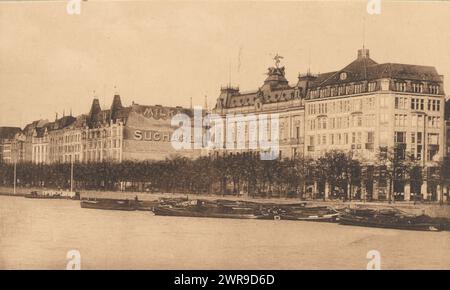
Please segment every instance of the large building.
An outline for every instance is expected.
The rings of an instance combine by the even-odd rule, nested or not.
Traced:
[[[23,131],[19,128],[5,128],[1,130],[1,160],[5,162],[11,162],[12,152],[17,152],[17,161],[41,164],[80,162],[102,162],[106,161],[119,162],[126,160],[134,161],[157,160],[179,156],[194,158],[200,156],[201,150],[178,150],[174,149],[171,142],[172,134],[178,127],[171,124],[172,117],[179,113],[184,114],[189,118],[193,119],[193,110],[180,107],[146,106],[133,103],[131,106],[126,107],[122,105],[120,96],[116,93],[110,108],[102,110],[98,99],[94,98],[89,113],[75,117],[71,116],[56,117],[55,121],[39,120],[26,125]]]
[[[446,152],[445,125],[444,117],[445,97],[443,86],[443,76],[438,74],[435,67],[392,63],[379,64],[369,57],[369,49],[359,49],[355,60],[341,69],[316,75],[309,73],[300,75],[295,85],[289,85],[284,73],[284,67],[275,66],[269,69],[268,76],[261,88],[248,93],[242,93],[236,88],[227,87],[222,89],[213,112],[222,116],[239,113],[243,114],[280,113],[279,137],[281,157],[291,157],[299,153],[316,158],[333,149],[349,152],[355,157],[369,164],[376,162],[377,153],[380,148],[396,148],[397,154],[414,156],[426,169],[424,175],[431,175],[430,171],[438,160],[442,160]],[[393,186],[403,199],[410,200],[412,191],[426,199],[437,199],[437,185],[424,183],[413,186],[405,182]],[[367,194],[376,199],[385,197],[388,185],[376,183],[367,190]]]
[[[115,95],[111,108],[106,110],[101,110],[98,99],[94,99],[91,109],[86,121],[86,127],[83,132],[82,136],[83,146],[83,161],[100,161],[109,160],[119,162],[126,160],[133,160],[137,161],[150,160],[161,160],[177,156],[192,158],[200,156],[200,150],[178,150],[174,149],[171,142],[172,134],[178,128],[171,124],[172,117],[180,113],[192,118],[193,114],[193,110],[180,107],[165,107],[158,105],[150,106],[133,103],[131,106],[123,107],[119,95]]]
[[[304,105],[305,99],[305,90],[299,86],[300,82],[296,85],[290,85],[285,77],[285,68],[277,66],[268,69],[267,77],[261,87],[256,90],[248,92],[240,92],[238,87],[227,86],[221,88],[221,92],[215,107],[212,112],[221,116],[225,119],[227,115],[240,114],[246,116],[250,114],[260,115],[265,114],[269,115],[274,114],[279,114],[279,156],[291,158],[298,154],[303,154],[304,149],[305,123],[304,125],[305,115]],[[248,121],[244,124],[245,128],[246,145],[244,149],[232,149],[228,148],[226,152],[241,152],[248,151],[249,133],[249,126]],[[237,135],[232,138],[237,142]]]
[[[21,128],[15,127],[0,127],[0,163],[5,163],[20,162],[23,158],[23,138]]]
[[[314,78],[311,83],[306,98],[306,137],[309,154],[315,155],[331,148],[352,150],[357,154],[373,159],[374,149],[385,146],[390,147],[399,144],[404,144],[404,149],[412,154],[425,165],[438,157],[444,157],[444,139],[443,132],[445,95],[443,89],[443,77],[439,75],[434,67],[390,63],[378,64],[369,57],[369,51],[365,49],[358,51],[357,59],[339,71],[321,74]]]

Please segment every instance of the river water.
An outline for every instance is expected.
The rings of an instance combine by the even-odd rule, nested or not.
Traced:
[[[81,209],[78,201],[61,200],[28,199],[21,197],[0,196],[0,269],[65,269],[68,261],[67,252],[73,249],[80,252],[81,269],[365,269],[369,260],[366,256],[368,251],[375,250],[380,252],[381,269],[450,269],[450,232],[419,232],[344,226],[336,224],[306,222],[169,217],[154,216],[151,212],[137,211],[133,212]]]

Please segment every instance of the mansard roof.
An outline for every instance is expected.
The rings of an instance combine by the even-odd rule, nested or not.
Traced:
[[[399,80],[422,81],[436,83],[442,83],[442,78],[438,73],[435,67],[428,66],[394,63],[387,63],[379,64],[377,63],[369,57],[369,51],[364,48],[364,52],[358,51],[358,58],[342,69],[337,71],[329,72],[318,75],[311,85],[311,89],[332,85],[336,85],[355,82],[375,80],[385,78]],[[345,72],[345,77],[340,76]]]
[[[50,129],[55,130],[62,129],[69,126],[75,122],[76,120],[76,118],[72,116],[65,116],[61,118],[56,120],[53,124],[52,128]]]
[[[41,120],[36,120],[31,123],[27,124],[24,128],[24,130],[23,130],[25,134],[29,134],[33,133],[34,129],[37,128],[45,126],[49,121],[45,119],[39,119]]]
[[[285,67],[270,67],[268,70],[267,77],[264,81],[263,85],[257,90],[245,92],[240,92],[238,87],[227,86],[221,88],[221,93],[216,104],[216,108],[231,108],[247,106],[253,106],[258,100],[264,103],[273,103],[291,100],[295,97],[294,92],[295,86],[291,86],[285,76]]]

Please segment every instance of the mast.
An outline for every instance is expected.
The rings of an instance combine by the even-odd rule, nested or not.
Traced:
[[[16,193],[16,187],[17,171],[17,160],[14,160],[14,175],[13,190],[14,196]]]
[[[73,192],[73,173],[74,169],[73,156],[71,156],[71,176],[70,187],[70,191]]]

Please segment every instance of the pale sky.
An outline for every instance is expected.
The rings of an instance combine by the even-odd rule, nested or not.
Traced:
[[[435,66],[444,77],[446,93],[450,93],[450,2],[382,1],[381,15],[369,15],[366,10],[367,1],[317,2],[217,2],[95,1],[81,2],[81,15],[68,15],[66,11],[67,1],[11,2],[0,2],[0,126],[21,126],[40,118],[54,120],[56,111],[61,116],[63,111],[76,115],[88,112],[95,92],[103,108],[110,107],[115,85],[124,105],[130,105],[132,101],[145,105],[189,106],[191,96],[195,105],[204,105],[204,96],[208,95],[209,107],[215,103],[221,85],[228,83],[231,70],[231,83],[240,86],[242,91],[257,89],[262,83],[276,53],[282,54],[288,80],[294,85],[299,72],[306,72],[309,66],[314,73],[339,70],[356,58],[357,49],[361,48],[365,37],[365,47],[370,49],[370,57],[379,63],[392,62]]]

